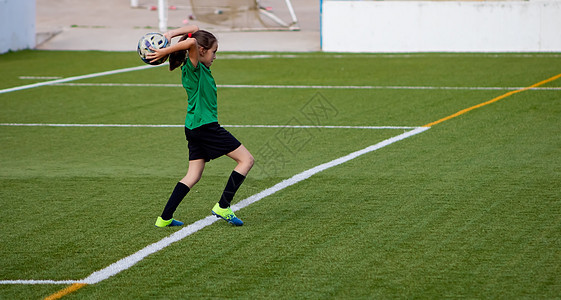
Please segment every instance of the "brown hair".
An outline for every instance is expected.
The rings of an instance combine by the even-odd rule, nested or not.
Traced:
[[[211,33],[207,31],[203,30],[199,30],[194,33],[190,34],[186,34],[181,37],[179,41],[180,42],[185,40],[189,37],[195,38],[199,47],[202,47],[207,50],[211,49],[217,41],[217,38]],[[171,72],[178,67],[184,64],[187,58],[187,50],[181,50],[183,51],[178,51],[170,54],[169,61],[169,66]]]

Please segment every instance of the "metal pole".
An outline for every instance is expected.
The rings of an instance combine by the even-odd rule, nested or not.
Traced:
[[[287,6],[289,10],[290,14],[292,18],[293,24],[296,24],[297,22],[297,18],[296,16],[290,0],[285,0]]]
[[[167,30],[168,13],[167,8],[167,0],[158,0],[158,8],[159,26],[159,30],[162,32],[166,32]]]

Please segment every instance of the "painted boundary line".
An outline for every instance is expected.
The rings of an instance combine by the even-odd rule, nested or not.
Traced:
[[[229,88],[252,89],[347,89],[364,90],[379,89],[402,90],[517,90],[525,88],[523,87],[460,87],[458,86],[454,87],[444,86],[440,87],[436,86],[369,86],[347,85],[336,86],[330,85],[252,85],[230,84],[217,84],[217,88]],[[135,83],[57,83],[51,85],[58,86],[98,87],[169,87],[178,88],[183,86],[180,84],[157,84]],[[561,90],[561,87],[535,87],[531,90]]]
[[[524,88],[521,88],[517,90],[508,92],[502,95],[485,102],[479,104],[459,111],[456,113],[425,125],[423,127],[430,127],[451,119],[466,113],[470,111],[484,106],[493,103],[510,96],[524,91],[530,90],[542,85],[560,78],[561,74],[559,74]]]
[[[72,285],[46,298],[47,299],[58,299],[87,285],[96,284],[130,268],[148,256],[155,253],[176,242],[181,240],[220,220],[214,216],[207,216],[156,242],[140,250],[135,253],[116,262],[103,269],[94,272],[84,279],[78,280],[1,280],[0,284],[70,284]],[[372,152],[407,138],[419,134],[431,128],[429,127],[415,127],[414,129],[375,144],[358,151],[353,152],[347,155],[317,166],[295,175],[288,179],[282,181],[273,186],[243,200],[232,206],[232,211],[238,211],[258,201],[275,193],[309,178],[316,174],[354,159],[365,154]]]
[[[66,295],[71,293],[87,285],[83,283],[75,283],[70,286],[60,291],[45,298],[45,300],[54,300],[59,299]]]
[[[283,58],[363,58],[415,58],[434,57],[445,58],[468,57],[499,58],[550,58],[554,58],[561,57],[561,54],[555,53],[486,53],[440,53],[409,53],[387,54],[380,54],[376,53],[366,54],[367,53],[359,54],[355,53],[341,54],[324,54],[313,55],[315,54],[219,54],[219,59],[260,59]]]
[[[69,284],[80,283],[80,281],[78,280],[2,280],[1,279],[0,284],[4,284],[6,285],[10,284],[17,285],[19,284],[24,285],[29,284],[34,285],[43,284],[47,285],[48,284]]]
[[[434,55],[419,53],[421,54],[389,54],[355,55],[340,55],[336,54],[330,55],[302,55],[290,54],[272,55],[268,54],[258,55],[248,55],[226,54],[220,57],[224,59],[253,59],[276,58],[327,58],[331,57],[336,58],[358,57],[379,58],[400,58],[421,57],[436,56]],[[59,79],[10,88],[0,90],[0,94],[33,88],[44,86],[64,83],[84,79],[133,71],[157,67],[165,66],[170,63],[166,63],[159,65],[145,65],[136,67],[126,68],[90,74]],[[477,54],[471,56],[480,57],[519,57],[523,58],[544,57],[558,57],[561,55],[555,54],[548,55],[542,54],[484,54],[479,55]],[[441,54],[437,57],[449,57],[468,56],[464,54]]]
[[[156,66],[149,65],[127,68],[120,69],[102,72],[95,73],[84,75],[76,76],[60,79],[53,80],[32,84],[21,86],[5,89],[0,90],[0,94],[29,89],[49,85],[59,84],[62,83],[84,79],[116,74],[146,69],[163,66],[164,64]]]
[[[106,127],[129,128],[172,128],[185,127],[185,125],[147,124],[59,124],[37,123],[0,123],[0,126],[23,127]],[[220,125],[224,127],[235,128],[284,128],[307,129],[311,129],[315,128],[320,129],[401,129],[410,130],[418,127],[398,126],[326,126],[304,125]]]

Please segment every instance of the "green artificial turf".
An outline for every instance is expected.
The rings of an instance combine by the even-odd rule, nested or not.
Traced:
[[[319,173],[236,212],[246,225],[236,229],[221,220],[150,256],[123,272],[65,296],[69,299],[233,298],[338,299],[407,298],[558,298],[561,293],[561,120],[561,90],[555,89],[520,92],[437,125],[428,130]],[[49,124],[183,124],[186,104],[185,90],[175,86],[121,86],[117,84],[180,84],[179,72],[168,72],[165,66],[75,81],[94,85],[53,85],[0,94],[0,259],[0,280],[79,280],[181,229],[153,227],[174,186],[187,170],[187,147],[182,128],[8,126],[4,123]],[[404,133],[410,129],[275,128],[230,127],[226,125],[422,126],[507,93],[511,88],[526,87],[561,73],[559,54],[342,54],[312,53],[241,59],[232,53],[219,53],[212,70],[218,85],[302,85],[379,87],[367,89],[273,88],[219,88],[219,121],[251,150],[257,163],[233,201],[243,200],[301,172]],[[0,55],[0,90],[44,81],[19,78],[23,76],[68,77],[140,66],[136,53],[23,51]],[[174,216],[188,225],[209,216],[235,163],[226,157],[208,163],[202,179],[180,205]],[[0,298],[45,298],[69,285],[1,284]],[[555,80],[542,87],[561,88],[561,80]]]

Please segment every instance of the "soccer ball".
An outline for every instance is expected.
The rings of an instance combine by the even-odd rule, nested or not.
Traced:
[[[164,35],[159,33],[148,33],[143,36],[138,42],[137,51],[142,61],[148,64],[157,65],[161,64],[167,60],[167,56],[162,58],[155,62],[151,62],[146,58],[146,54],[154,52],[148,48],[160,49],[168,46],[168,41]]]

